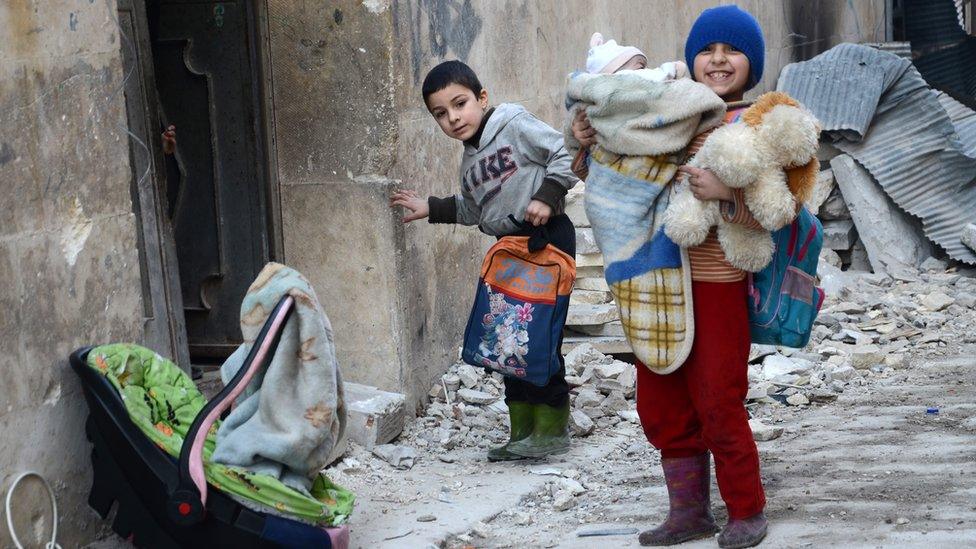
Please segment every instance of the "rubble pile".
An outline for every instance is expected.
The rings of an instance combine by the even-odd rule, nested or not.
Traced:
[[[827,404],[837,399],[851,384],[863,385],[913,366],[910,355],[930,353],[953,342],[962,343],[976,342],[976,334],[970,329],[976,322],[976,280],[935,260],[925,261],[928,270],[892,277],[882,274],[844,272],[823,262],[821,275],[829,294],[817,319],[809,345],[802,350],[753,344],[749,360],[749,388],[746,405],[754,419],[751,423],[757,440],[770,440],[782,434],[782,430],[763,422],[773,414],[769,409]],[[507,441],[509,427],[502,375],[458,362],[432,386],[424,415],[415,419],[394,443],[431,454],[431,458],[450,463],[456,459],[453,451],[462,448],[487,449]],[[576,437],[584,437],[619,426],[640,424],[635,408],[636,366],[604,354],[583,342],[566,355],[566,377],[571,389],[571,434]],[[385,445],[377,456],[398,467],[410,462]]]

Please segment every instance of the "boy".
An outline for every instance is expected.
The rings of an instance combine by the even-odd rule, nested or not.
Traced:
[[[460,174],[461,192],[451,197],[422,199],[414,190],[395,191],[390,206],[402,206],[411,212],[403,217],[404,223],[427,217],[430,223],[455,223],[478,226],[481,231],[492,236],[530,236],[544,225],[548,242],[575,258],[575,228],[563,211],[565,194],[577,181],[570,168],[571,159],[563,146],[562,134],[539,120],[519,105],[504,104],[488,108],[488,95],[473,70],[460,61],[447,61],[431,69],[423,82],[422,93],[427,108],[446,135],[464,143]],[[488,451],[489,461],[507,461],[568,452],[569,389],[563,365],[544,388],[506,376],[504,380],[507,404],[510,412],[511,431],[509,444]]]

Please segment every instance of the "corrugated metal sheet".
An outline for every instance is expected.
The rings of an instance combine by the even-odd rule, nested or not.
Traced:
[[[912,58],[911,42],[881,42],[879,43],[863,43],[863,45],[892,53],[900,57],[911,60]]]
[[[940,103],[946,111],[952,122],[956,130],[959,140],[959,148],[968,155],[976,157],[976,112],[955,100],[944,93],[933,91]]]
[[[976,98],[976,38],[967,35],[960,23],[956,5],[952,0],[904,0],[904,39],[910,41],[914,54],[914,62],[919,72],[932,86],[950,90]]]
[[[907,212],[921,219],[926,236],[945,250],[952,258],[976,265],[976,254],[960,242],[960,230],[976,219],[976,157],[957,132],[953,121],[911,63],[890,53],[855,44],[842,44],[808,61],[789,65],[783,69],[777,87],[804,103],[821,121],[825,130],[837,139],[836,146],[863,165],[898,206]]]

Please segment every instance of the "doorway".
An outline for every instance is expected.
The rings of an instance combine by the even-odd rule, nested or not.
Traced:
[[[140,230],[144,239],[168,242],[172,254],[159,264],[144,264],[143,280],[152,280],[161,271],[169,273],[169,315],[179,317],[172,323],[174,331],[185,330],[182,342],[194,364],[221,362],[240,344],[239,307],[249,285],[272,255],[270,246],[269,177],[261,111],[254,0],[221,1],[181,0],[119,0],[120,22],[131,27],[134,49],[125,60],[127,70],[134,69],[144,76],[140,101],[132,101],[127,87],[126,98],[130,127],[140,127],[154,166],[151,189],[141,192],[141,202],[154,201],[160,222]],[[161,132],[170,125],[175,126],[176,146],[172,155],[162,154]],[[144,301],[154,302],[160,289],[144,285]],[[140,251],[151,248],[140,241]],[[147,335],[147,344],[157,343]]]

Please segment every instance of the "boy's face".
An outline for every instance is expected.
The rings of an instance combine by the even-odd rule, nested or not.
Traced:
[[[745,54],[726,43],[712,43],[696,55],[694,62],[693,72],[695,80],[706,85],[722,99],[728,101],[737,101],[742,99],[750,75],[750,63]]]
[[[471,138],[478,130],[488,104],[488,98],[487,91],[483,89],[476,97],[472,90],[459,84],[451,84],[446,87],[428,96],[426,103],[429,110],[437,123],[446,135],[452,138],[463,141]]]

